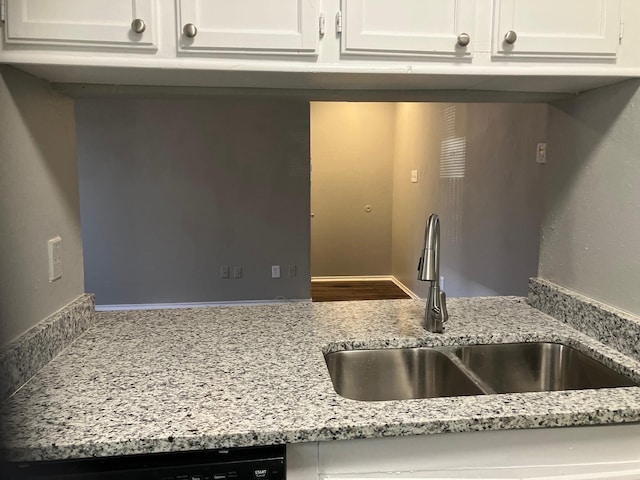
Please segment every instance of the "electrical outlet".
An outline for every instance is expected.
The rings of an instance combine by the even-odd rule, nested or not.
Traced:
[[[293,277],[296,276],[297,270],[296,265],[289,265],[288,268],[288,275],[289,277]]]
[[[220,273],[220,277],[223,278],[229,278],[230,273],[229,272],[229,266],[221,266]]]
[[[235,266],[233,269],[233,277],[236,278],[241,278],[242,276],[242,267],[238,266]]]
[[[271,274],[272,278],[280,278],[280,265],[273,265],[271,268],[272,276]]]
[[[49,282],[55,281],[61,278],[63,273],[62,266],[62,240],[60,236],[57,236],[47,241],[48,253],[49,278]]]

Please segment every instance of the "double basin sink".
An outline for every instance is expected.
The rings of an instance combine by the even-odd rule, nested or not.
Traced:
[[[505,393],[552,391],[634,386],[638,384],[570,346],[546,342],[530,343],[498,344],[431,348],[419,347],[413,348],[341,351],[324,354],[334,388],[338,394],[349,399],[365,401],[379,401]]]

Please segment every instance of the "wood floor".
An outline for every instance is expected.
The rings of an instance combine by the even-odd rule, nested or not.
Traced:
[[[410,298],[407,294],[391,281],[312,281],[311,288],[312,302],[337,301],[366,300],[393,299],[403,299]]]

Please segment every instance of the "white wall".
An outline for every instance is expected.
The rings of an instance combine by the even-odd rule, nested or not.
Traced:
[[[630,80],[624,83],[587,92],[573,99],[557,103],[550,107],[549,124],[549,159],[545,190],[545,208],[540,255],[539,276],[570,289],[613,306],[640,315],[640,80]]]
[[[311,276],[391,275],[391,235],[395,118],[395,103],[311,102],[311,148],[312,162],[311,209],[314,216],[311,221]],[[367,205],[371,206],[371,212],[364,210]]]
[[[83,268],[73,101],[52,91],[47,83],[6,66],[0,66],[0,338],[4,344],[18,336],[83,293]],[[51,284],[48,280],[47,240],[58,235],[62,236],[63,277]]]
[[[309,108],[308,102],[280,99],[225,97],[210,99],[80,99],[76,101],[82,225],[85,242],[85,274],[87,291],[95,292],[97,305],[117,304],[267,300],[281,296],[289,298],[309,298]],[[220,278],[221,265],[242,266],[242,278]],[[281,264],[282,278],[271,280],[271,265]],[[297,265],[297,276],[288,277],[288,265]]]
[[[423,243],[426,219],[431,212],[439,213],[441,221],[441,275],[445,277],[444,289],[449,296],[526,295],[529,277],[536,275],[539,246],[539,230],[542,214],[542,184],[544,167],[535,162],[536,144],[546,139],[546,106],[533,104],[399,104],[396,125],[396,166],[394,174],[393,275],[419,295],[426,295],[425,284],[417,280],[416,267]],[[413,168],[419,170],[419,184],[410,184],[410,172]]]

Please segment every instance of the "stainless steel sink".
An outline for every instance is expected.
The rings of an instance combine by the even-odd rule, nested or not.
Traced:
[[[636,383],[575,349],[566,345],[542,342],[536,343],[498,344],[455,347],[390,349],[341,351],[326,354],[325,358],[335,391],[344,397],[355,400],[371,401],[394,400],[504,393],[533,392],[635,386]]]
[[[533,392],[633,386],[634,382],[569,346],[553,343],[518,343],[466,346],[457,348],[455,352],[465,365],[482,379],[496,393]]]
[[[334,387],[337,393],[349,399],[369,401],[384,400],[394,400],[483,394],[482,390],[443,353],[437,350],[428,348],[407,348],[405,349],[390,349],[342,351],[326,354],[325,358]]]

